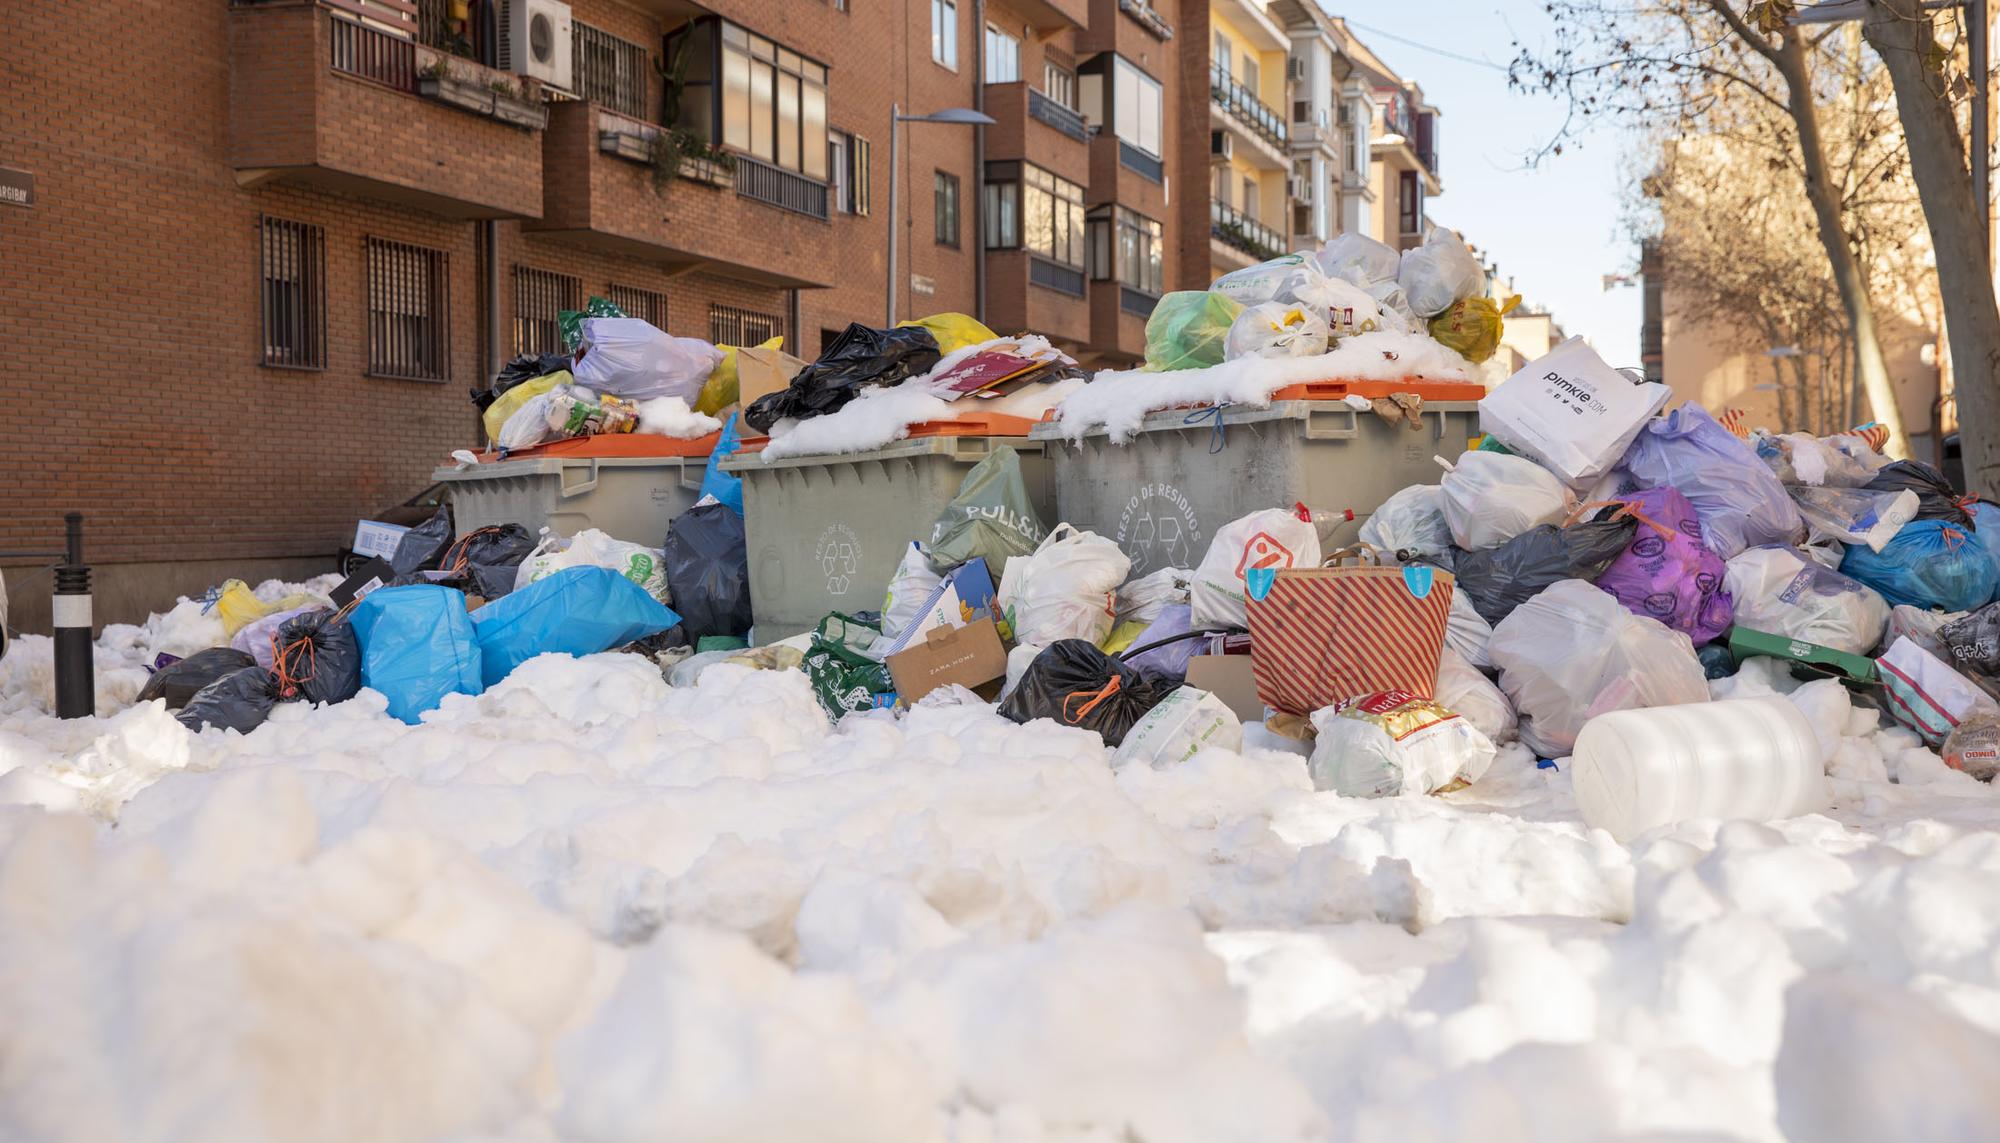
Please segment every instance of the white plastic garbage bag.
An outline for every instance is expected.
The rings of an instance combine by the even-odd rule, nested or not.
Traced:
[[[1249,307],[1275,300],[1296,271],[1308,262],[1307,254],[1290,253],[1271,260],[1225,274],[1210,283],[1209,291],[1221,294],[1243,306]]]
[[[1357,698],[1313,713],[1311,721],[1318,735],[1308,765],[1315,787],[1347,797],[1374,797],[1428,794],[1459,782],[1475,782],[1491,764],[1496,752],[1493,742],[1470,721],[1437,703],[1396,690]]]
[[[1317,568],[1322,555],[1316,526],[1297,511],[1270,509],[1251,513],[1219,528],[1194,576],[1190,591],[1193,627],[1247,629],[1247,607],[1245,599],[1245,571],[1252,568]]]
[[[1402,253],[1398,279],[1411,310],[1420,318],[1430,318],[1442,312],[1461,299],[1479,293],[1484,283],[1484,273],[1479,263],[1457,234],[1445,228],[1433,226],[1421,246]]]
[[[1327,318],[1330,340],[1385,329],[1381,304],[1362,287],[1346,280],[1326,276],[1310,263],[1298,270],[1285,289],[1292,298]]]
[[[1348,231],[1331,238],[1312,258],[1322,274],[1364,287],[1373,283],[1397,281],[1403,257],[1396,249],[1357,232]]]
[[[1858,436],[1847,434],[1816,438],[1805,432],[1755,437],[1754,448],[1759,457],[1784,483],[1843,488],[1860,488],[1868,484],[1889,459],[1873,449]]]
[[[1064,639],[1081,639],[1100,644],[1113,628],[1115,591],[1128,575],[1131,561],[1111,540],[1063,523],[1052,530],[1032,555],[1010,558],[997,592],[997,601],[1017,641],[1044,647]]]
[[[1359,540],[1386,553],[1408,553],[1397,558],[1416,556],[1439,558],[1449,552],[1452,542],[1452,533],[1444,514],[1444,492],[1439,485],[1413,485],[1396,492],[1376,508],[1358,530]]]
[[[1515,609],[1496,626],[1491,647],[1494,662],[1500,669],[1500,686],[1518,712],[1520,739],[1544,758],[1568,756],[1584,723],[1606,711],[1708,701],[1710,691],[1688,635],[1631,612],[1615,597],[1582,580],[1562,580]]]
[[[610,569],[639,585],[661,602],[670,605],[671,599],[662,554],[659,550],[616,539],[597,529],[586,529],[567,539],[551,534],[545,528],[542,541],[518,567],[515,584],[516,590],[569,567],[596,566]]]
[[[1796,549],[1776,544],[1747,549],[1726,562],[1725,589],[1734,597],[1734,625],[1825,646],[1854,654],[1868,654],[1879,644],[1889,618],[1890,606],[1877,590],[1818,563]]]
[[[1481,429],[1518,453],[1541,463],[1573,488],[1584,488],[1618,465],[1637,434],[1670,397],[1669,387],[1656,383],[1635,384],[1608,364],[1580,337],[1571,337],[1517,372],[1479,401]]]
[[[1158,769],[1179,763],[1210,747],[1240,751],[1243,741],[1242,723],[1226,704],[1209,691],[1184,685],[1159,702],[1128,731],[1109,761],[1114,769],[1140,761]]]
[[[1476,451],[1463,454],[1455,465],[1449,467],[1441,482],[1444,515],[1455,545],[1470,551],[1493,548],[1541,524],[1561,524],[1574,506],[1573,494],[1550,472],[1529,459],[1495,452]]]
[[[531,397],[512,413],[503,424],[493,443],[503,450],[514,451],[531,448],[558,438],[560,434],[549,426],[549,413],[553,400],[551,391]]]
[[[1490,647],[1494,628],[1478,612],[1467,592],[1457,591],[1453,595],[1447,621],[1446,645],[1460,654],[1472,665],[1481,669],[1494,668]]]
[[[1881,641],[1882,646],[1891,646],[1900,639],[1907,638],[1924,650],[1941,659],[1948,661],[1952,659],[1951,650],[1939,634],[1939,629],[1947,624],[1966,617],[1971,612],[1948,612],[1934,611],[1907,604],[1893,605]]]
[[[1818,487],[1791,485],[1788,490],[1812,537],[1826,536],[1848,543],[1861,543],[1879,553],[1904,525],[1915,518],[1920,507],[1919,498],[1914,490],[1876,490],[1831,486]]]
[[[602,392],[639,401],[677,396],[693,404],[710,372],[723,360],[723,352],[707,341],[672,336],[639,318],[584,318],[580,324],[585,353],[571,371],[578,383]]]
[[[1327,352],[1329,337],[1327,318],[1313,307],[1303,303],[1272,301],[1250,306],[1236,316],[1225,338],[1224,360],[1235,360],[1247,357],[1270,358],[1309,357]]]
[[[1193,573],[1190,569],[1162,568],[1141,577],[1130,580],[1117,589],[1114,606],[1116,621],[1121,622],[1153,623],[1170,605],[1187,603]]]
[[[892,640],[923,613],[926,602],[942,581],[942,577],[931,568],[928,557],[918,542],[911,542],[887,588],[880,626],[884,640]]]
[[[1751,545],[1796,543],[1805,533],[1804,521],[1777,476],[1759,459],[1751,446],[1733,435],[1700,406],[1689,402],[1646,424],[1625,455],[1623,466],[1645,487],[1672,486],[1694,505],[1701,521],[1704,544],[1727,560]]]
[[[1496,743],[1511,741],[1517,733],[1517,717],[1512,705],[1500,688],[1453,647],[1448,645],[1442,650],[1435,692],[1436,702],[1465,719]]]

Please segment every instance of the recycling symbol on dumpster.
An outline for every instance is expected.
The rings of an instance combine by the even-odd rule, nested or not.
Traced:
[[[845,525],[835,524],[826,528],[818,537],[814,555],[826,577],[827,592],[831,595],[844,597],[854,585],[854,578],[858,572],[861,548],[857,535]]]
[[[1130,558],[1132,576],[1167,567],[1193,568],[1201,554],[1193,547],[1201,539],[1194,508],[1185,493],[1171,484],[1159,482],[1143,485],[1127,503],[1120,515],[1114,540]]]

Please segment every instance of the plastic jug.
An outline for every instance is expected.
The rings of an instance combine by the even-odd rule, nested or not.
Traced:
[[[1585,821],[1623,841],[1657,827],[1701,817],[1771,820],[1819,811],[1829,804],[1822,747],[1805,715],[1784,697],[1765,697],[1614,711],[1592,718],[1578,733],[1570,765],[1575,799]]]

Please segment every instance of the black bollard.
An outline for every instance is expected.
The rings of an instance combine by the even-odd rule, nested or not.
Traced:
[[[56,707],[58,717],[67,719],[93,716],[95,704],[90,570],[83,562],[81,513],[66,514],[67,548],[65,562],[55,569],[55,583],[52,601],[53,612]]]

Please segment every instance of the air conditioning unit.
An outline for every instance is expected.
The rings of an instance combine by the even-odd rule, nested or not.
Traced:
[[[1211,131],[1211,159],[1229,160],[1233,155],[1233,138],[1223,131]]]
[[[1296,175],[1288,176],[1288,194],[1294,201],[1310,204],[1313,199],[1313,184],[1310,178]]]
[[[495,63],[501,70],[531,77],[550,87],[566,92],[574,91],[572,45],[573,25],[571,5],[558,0],[499,0],[499,40]]]
[[[1289,80],[1296,82],[1303,82],[1307,80],[1308,61],[1300,57],[1290,57],[1288,61],[1287,75]]]

